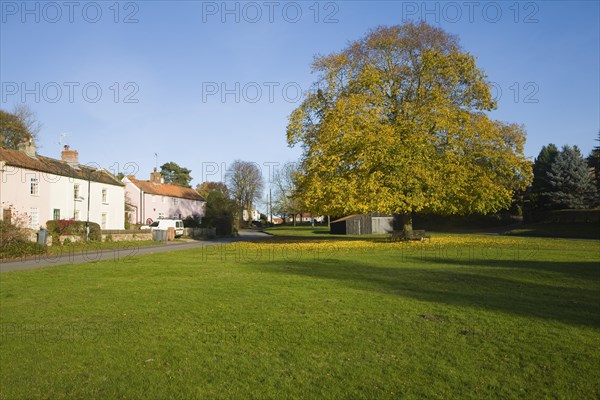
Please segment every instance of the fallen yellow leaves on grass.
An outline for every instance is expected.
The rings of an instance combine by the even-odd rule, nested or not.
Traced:
[[[531,258],[538,254],[540,249],[539,243],[535,240],[511,237],[464,235],[441,235],[433,237],[431,241],[390,242],[383,239],[372,239],[358,240],[354,239],[342,240],[273,241],[257,242],[244,242],[220,246],[207,249],[206,258],[218,258],[222,261],[277,261],[320,260],[342,258],[355,255],[383,255],[387,254],[399,259],[407,260],[416,258],[423,259],[468,259],[472,260],[483,259],[520,259]]]

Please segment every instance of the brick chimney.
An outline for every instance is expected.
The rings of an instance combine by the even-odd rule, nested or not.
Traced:
[[[78,163],[78,152],[75,150],[70,150],[69,146],[65,145],[63,150],[61,153],[61,160],[69,163],[76,164]]]
[[[32,138],[30,137],[25,137],[21,140],[23,141],[17,145],[17,149],[31,157],[35,157],[36,155],[36,147],[34,142]]]
[[[154,184],[163,184],[164,182],[164,180],[160,172],[159,173],[155,167],[154,170],[150,175],[150,182]]]

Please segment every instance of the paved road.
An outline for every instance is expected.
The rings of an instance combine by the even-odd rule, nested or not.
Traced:
[[[83,263],[104,260],[117,260],[128,257],[173,251],[192,249],[200,247],[220,245],[234,242],[245,241],[255,241],[268,239],[272,236],[259,231],[246,230],[242,230],[239,237],[235,238],[228,238],[205,241],[197,241],[182,243],[170,243],[158,246],[138,247],[131,244],[127,247],[112,249],[95,250],[92,244],[89,249],[73,252],[69,252],[67,247],[65,247],[65,253],[56,255],[43,255],[22,260],[8,261],[0,261],[0,272],[34,269],[44,267]]]

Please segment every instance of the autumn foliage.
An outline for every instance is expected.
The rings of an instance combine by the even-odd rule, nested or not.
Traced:
[[[484,72],[476,66],[476,57],[461,49],[456,38],[438,28],[423,23],[379,28],[338,53],[317,57],[312,68],[318,76],[314,89],[290,116],[287,131],[288,142],[291,146],[300,145],[303,150],[300,169],[297,176],[298,196],[305,204],[305,209],[318,213],[336,215],[373,212],[405,214],[424,212],[448,215],[495,212],[509,207],[515,190],[524,189],[531,179],[531,164],[522,153],[526,135],[520,125],[492,120],[487,113],[496,107]]]

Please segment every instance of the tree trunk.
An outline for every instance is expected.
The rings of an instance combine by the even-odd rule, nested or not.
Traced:
[[[293,225],[295,228],[296,224],[296,213],[294,213],[293,218]]]
[[[244,217],[243,210],[244,212],[244,207],[242,206],[240,210],[240,214],[238,220],[239,227],[237,228],[240,229],[244,227],[245,220],[244,222]]]
[[[404,213],[400,214],[394,214],[394,230],[401,230],[405,236],[410,236],[413,230],[412,225],[412,213]]]

